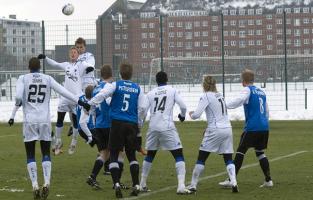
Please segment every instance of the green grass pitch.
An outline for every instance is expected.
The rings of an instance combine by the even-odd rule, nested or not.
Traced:
[[[267,157],[274,160],[270,162],[271,172],[274,183],[274,188],[258,188],[263,181],[263,175],[259,166],[253,164],[258,162],[252,149],[248,151],[243,165],[248,167],[240,171],[238,178],[240,193],[232,194],[230,190],[220,188],[217,183],[224,180],[227,176],[219,173],[226,172],[222,157],[214,154],[210,155],[207,161],[205,170],[201,177],[209,177],[199,182],[196,195],[182,196],[176,195],[176,187],[177,181],[174,160],[169,152],[159,151],[154,161],[148,181],[148,186],[154,193],[137,197],[139,199],[160,200],[175,199],[206,199],[217,200],[221,199],[244,200],[259,199],[304,200],[313,198],[312,188],[313,184],[313,140],[312,121],[271,121],[269,147],[266,153]],[[64,154],[56,157],[52,155],[52,175],[51,190],[48,199],[53,200],[104,200],[115,199],[110,176],[99,174],[98,179],[103,189],[96,191],[91,189],[85,182],[87,177],[91,171],[96,155],[96,148],[91,148],[80,139],[76,153],[70,156],[66,153],[70,140],[65,133],[68,128],[67,124],[63,132],[64,148]],[[0,124],[0,200],[9,200],[32,199],[32,191],[26,168],[26,156],[21,134],[22,124],[15,124],[12,128],[5,124]],[[206,126],[206,122],[185,122],[176,124],[183,144],[187,170],[186,179],[190,181],[192,171],[197,157],[199,145],[202,139],[202,133]],[[234,135],[234,147],[237,147],[239,138],[242,131],[243,122],[232,122]],[[43,182],[41,166],[41,158],[39,145],[37,143],[36,154],[39,182]],[[131,184],[127,161],[125,161],[125,168],[122,179],[122,183]],[[141,166],[143,157],[138,154],[138,159]],[[129,196],[130,191],[123,191],[124,197]],[[145,134],[147,126],[146,124],[142,132]],[[13,189],[24,190],[13,192]]]

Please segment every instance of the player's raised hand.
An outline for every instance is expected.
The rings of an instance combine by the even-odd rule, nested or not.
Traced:
[[[14,123],[14,119],[9,119],[8,123],[11,127]]]
[[[181,122],[184,122],[185,121],[185,117],[181,116],[181,114],[179,114],[178,117]]]
[[[46,57],[46,55],[42,54],[40,54],[36,57],[39,59],[45,59]]]
[[[83,101],[79,100],[78,103],[78,105],[82,106],[86,111],[89,111],[91,106],[89,106],[91,105]]]

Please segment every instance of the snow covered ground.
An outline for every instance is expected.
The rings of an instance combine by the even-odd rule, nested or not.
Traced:
[[[307,83],[297,82],[299,83],[288,83],[288,111],[285,110],[285,87],[284,83],[267,83],[265,88],[263,88],[267,94],[270,111],[270,119],[275,120],[313,120],[313,82]],[[181,95],[187,104],[188,112],[195,109],[202,91],[201,85],[175,85],[174,87],[180,91]],[[10,117],[14,102],[10,101],[2,101],[0,104],[0,122],[7,122]],[[236,96],[242,88],[241,84],[234,84],[225,85],[226,101]],[[228,110],[229,115],[231,120],[243,120],[244,118],[243,108],[239,108],[234,110]],[[51,100],[51,105],[50,103],[52,121],[55,122],[57,117],[57,109],[58,99],[56,98]],[[16,115],[15,121],[21,122],[23,118],[22,110],[19,110]],[[177,118],[179,111],[178,107],[175,107],[174,111],[175,121]],[[307,88],[307,109],[305,109],[305,88]],[[218,84],[218,90],[222,92],[222,86]],[[203,114],[200,120],[205,120],[205,115]],[[261,85],[260,83],[256,83],[257,87]],[[68,115],[65,121],[69,121]],[[188,116],[186,120],[191,120]]]

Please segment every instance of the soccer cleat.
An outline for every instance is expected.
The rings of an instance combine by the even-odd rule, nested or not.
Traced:
[[[120,185],[121,189],[126,190],[130,189],[128,186],[122,183],[120,183]]]
[[[260,188],[267,187],[273,187],[273,181],[271,180],[269,181],[264,181],[264,182],[261,186],[260,184]]]
[[[234,193],[238,193],[239,191],[237,183],[236,185],[233,185],[232,188],[232,192]]]
[[[117,183],[116,184],[114,188],[115,190],[115,194],[116,198],[123,198],[123,196],[120,185]]]
[[[190,185],[186,187],[188,188],[187,189],[193,193],[196,193],[196,187],[191,185]]]
[[[54,155],[56,156],[62,154],[63,152],[63,150],[59,148],[56,148],[54,151]]]
[[[229,179],[224,180],[226,181],[220,182],[218,183],[219,185],[225,188],[231,188],[232,186],[232,184]]]
[[[89,176],[86,181],[87,184],[89,185],[93,188],[97,190],[101,189],[100,184],[95,180],[97,179],[90,177],[92,176]]]
[[[142,187],[141,185],[140,188],[140,192],[147,193],[147,192],[151,192],[151,190],[146,186]]]
[[[38,200],[41,199],[40,193],[40,189],[38,188],[34,188],[33,191],[34,200]]]
[[[68,131],[67,136],[71,136],[73,133],[73,127],[71,126]]]
[[[44,185],[42,189],[41,198],[42,200],[46,200],[49,194],[49,185],[45,185],[45,187]]]
[[[177,194],[180,195],[187,195],[192,194],[194,193],[189,190],[190,189],[184,188],[178,188],[177,190]]]
[[[140,194],[140,189],[139,185],[135,185],[132,189],[132,193],[131,191],[130,196],[138,196],[139,192]]]
[[[68,154],[71,155],[75,153],[76,145],[70,145],[69,149],[68,150]]]
[[[58,139],[58,137],[55,141],[55,144],[54,155],[59,155],[63,153],[63,150],[61,149],[63,145],[63,144],[61,140],[62,139]]]

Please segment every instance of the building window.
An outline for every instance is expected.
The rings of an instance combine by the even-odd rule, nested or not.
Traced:
[[[192,39],[193,37],[191,36],[193,36],[192,32],[187,32],[185,33],[186,39]]]
[[[282,35],[283,34],[283,30],[281,29],[277,29],[276,32],[277,35]]]
[[[218,26],[212,26],[212,30],[215,31],[219,30],[218,29]]]
[[[259,56],[263,55],[263,51],[261,50],[257,50],[257,55]]]
[[[236,46],[236,41],[231,41],[231,46]]]
[[[294,32],[294,36],[301,36],[301,30],[299,29],[295,29]]]
[[[230,15],[236,15],[236,10],[230,10]]]
[[[224,46],[228,46],[228,41],[226,41],[228,40],[224,41]]]
[[[177,37],[183,37],[183,32],[177,32]]]
[[[186,49],[192,49],[192,42],[186,42],[185,45]]]
[[[291,14],[291,8],[285,8],[285,12],[289,14],[290,12]]]
[[[200,21],[195,21],[194,24],[195,27],[200,27]]]
[[[230,22],[231,26],[236,26],[236,20],[231,20]]]
[[[262,20],[258,19],[260,20],[256,20],[256,25],[262,25]]]
[[[272,15],[271,14],[267,14],[269,15],[266,15],[266,19],[271,20],[272,19]]]
[[[277,41],[277,45],[282,45],[283,44],[283,40],[279,39]]]
[[[239,15],[245,15],[245,9],[240,9],[239,11]]]
[[[202,44],[203,47],[207,47],[208,45],[208,41],[204,41]]]
[[[224,31],[224,36],[228,36],[228,31]]]
[[[301,24],[301,23],[300,19],[294,19],[294,26],[300,26]]]
[[[310,30],[308,29],[304,29],[303,32],[305,34],[309,34]]]
[[[282,14],[283,12],[283,8],[277,8],[276,13],[278,14]]]
[[[155,48],[155,43],[150,43],[150,48]]]
[[[147,43],[143,43],[141,44],[142,48],[147,48]]]
[[[201,33],[200,35],[200,32],[194,32],[194,37],[200,37]]]
[[[16,51],[16,47],[13,47],[12,50],[13,53],[16,53],[17,49]]]
[[[195,52],[194,56],[196,57],[200,57],[201,56],[201,52]]]
[[[256,35],[262,35],[262,30],[256,30]]]
[[[236,31],[234,30],[231,31],[231,36],[236,36]]]
[[[299,39],[295,39],[294,42],[294,46],[296,47],[300,47],[301,45],[301,40]]]
[[[176,35],[175,34],[174,32],[169,32],[169,37],[172,38]]]
[[[142,39],[146,39],[147,37],[147,33],[143,33],[141,34],[142,38]]]
[[[152,29],[156,26],[155,25],[154,23],[149,23],[149,28]]]
[[[121,29],[120,28],[120,26],[118,25],[114,25],[114,29],[117,30]]]
[[[145,23],[141,23],[141,28],[143,29],[147,28],[147,24]]]
[[[223,26],[228,26],[228,20],[224,20],[223,22]]]
[[[192,22],[186,22],[185,25],[185,29],[192,29]]]
[[[272,25],[271,24],[267,24],[267,29],[270,30],[272,29]]]
[[[115,50],[119,50],[120,48],[120,44],[115,44]]]
[[[202,34],[203,37],[207,37],[208,36],[208,32],[207,31],[203,31]]]
[[[282,19],[276,19],[276,24],[282,24]]]
[[[204,57],[208,57],[208,52],[206,51],[204,51],[203,54]]]
[[[254,25],[254,20],[250,19],[248,21],[248,25]]]
[[[239,27],[245,27],[245,20],[239,20]]]
[[[245,36],[245,31],[239,31],[239,36],[240,38],[244,38]]]
[[[35,48],[31,48],[31,52],[34,53],[35,53]]]
[[[183,47],[183,42],[177,42],[177,47]]]
[[[272,45],[267,45],[267,50],[272,50],[273,49]]]
[[[13,43],[14,45],[17,41],[17,39],[15,38],[13,38]]]
[[[22,35],[25,35],[26,33],[26,31],[24,30],[22,30]]]
[[[309,39],[304,39],[304,44],[307,45],[309,44]]]
[[[256,42],[256,46],[257,44],[258,46],[262,45],[262,40],[257,40]]]
[[[213,41],[218,41],[218,36],[213,36]]]
[[[222,10],[222,14],[224,15],[228,15],[228,10]]]
[[[13,29],[13,34],[16,34],[16,29]]]
[[[304,18],[303,20],[303,24],[308,24],[310,22],[309,18]]]
[[[218,21],[218,17],[216,16],[212,16],[212,21],[216,21],[214,22]]]
[[[123,45],[123,49],[127,49],[128,48],[128,44],[123,44],[122,47]]]
[[[246,45],[245,41],[240,40],[239,42],[239,46],[240,48],[244,48]]]
[[[304,9],[303,7],[303,13],[309,13],[309,8],[305,7]]]
[[[115,39],[120,39],[120,34],[115,34]]]
[[[256,14],[258,15],[262,15],[263,11],[263,9],[259,8],[261,9],[256,9]]]
[[[267,40],[272,40],[272,35],[267,35]]]
[[[123,34],[123,39],[127,39],[128,37],[128,35],[127,34]]]
[[[255,44],[254,40],[249,40],[248,44],[250,45],[248,46],[253,46]]]
[[[208,21],[202,21],[202,27],[207,27],[208,25]]]
[[[254,35],[254,30],[250,29],[248,31],[248,35]]]
[[[183,23],[181,22],[177,22],[177,27],[182,27],[183,25]]]
[[[291,19],[289,18],[286,19],[286,24],[291,24]]]
[[[26,53],[26,48],[22,48],[22,53]]]
[[[254,9],[248,9],[248,15],[254,15]]]
[[[294,13],[300,13],[301,9],[299,8],[294,8]]]
[[[198,41],[197,40],[194,44],[195,47],[200,47],[201,45],[202,44]]]
[[[291,35],[291,29],[287,29],[286,32],[287,35]]]
[[[174,22],[169,22],[169,27],[174,27]]]
[[[218,47],[214,46],[213,45],[212,50],[213,52],[217,52],[218,51]]]
[[[155,33],[149,33],[149,37],[151,38],[155,38]]]
[[[26,44],[26,39],[24,38],[22,38],[22,44]]]

